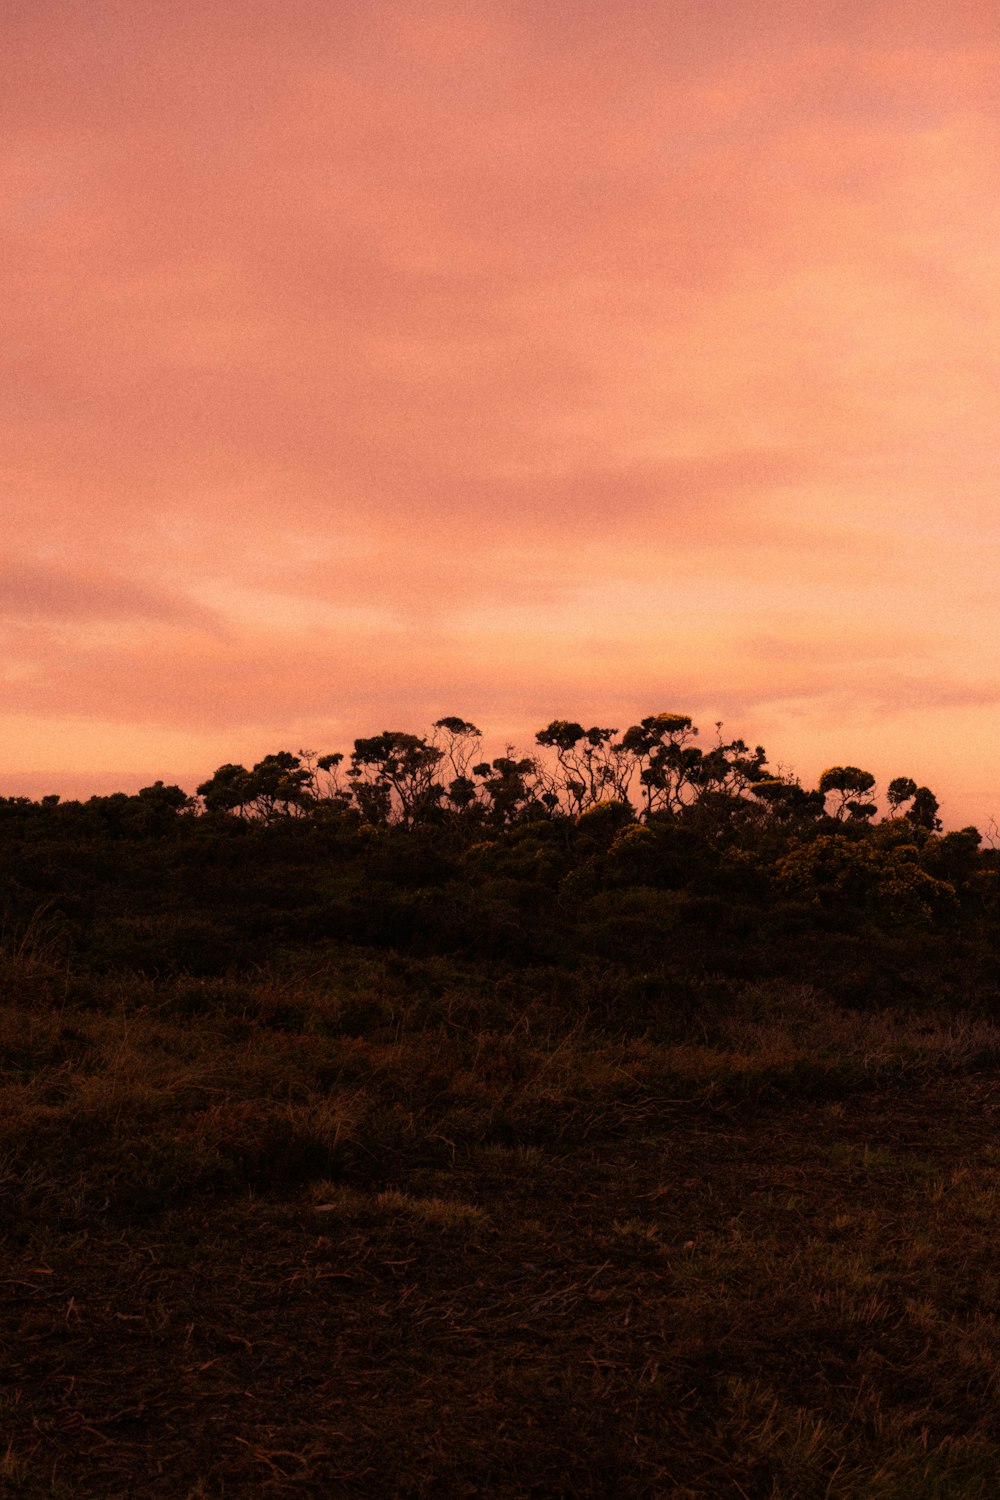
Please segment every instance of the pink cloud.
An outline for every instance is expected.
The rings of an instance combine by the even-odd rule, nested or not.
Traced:
[[[159,586],[144,587],[126,579],[107,574],[87,575],[49,566],[0,564],[0,618],[31,621],[40,620],[71,622],[139,620],[193,625],[218,630],[218,621],[213,613],[177,592],[170,592]]]
[[[974,0],[821,6],[678,3],[435,3],[127,6],[117,0],[14,1],[5,18],[5,318],[0,506],[12,562],[0,585],[11,650],[5,710],[61,724],[72,714],[201,730],[308,722],[320,690],[333,725],[484,708],[504,723],[604,696],[640,709],[676,692],[727,716],[793,698],[836,733],[835,688],[870,704],[872,745],[920,699],[992,702],[980,661],[990,631],[998,461],[992,436],[999,344],[995,14]]]

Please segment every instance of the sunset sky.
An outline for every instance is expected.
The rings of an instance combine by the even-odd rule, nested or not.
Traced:
[[[7,0],[3,7],[2,488],[0,512],[0,794],[132,789],[158,776],[191,787],[221,763],[299,747],[348,751],[355,736],[459,714],[524,747],[556,715],[622,726],[658,709],[690,712],[710,739],[717,719],[810,783],[832,761],[929,782],[951,827],[1000,817],[1000,21],[994,0],[144,0]]]

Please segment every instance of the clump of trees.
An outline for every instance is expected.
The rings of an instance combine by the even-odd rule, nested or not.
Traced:
[[[624,730],[556,718],[535,734],[536,752],[520,755],[512,745],[492,760],[478,759],[482,731],[458,715],[437,719],[429,736],[390,730],[355,740],[351,754],[277,751],[248,768],[227,762],[196,789],[202,810],[258,821],[352,813],[367,825],[411,827],[453,821],[497,828],[545,819],[577,818],[602,802],[621,803],[638,820],[697,817],[704,824],[713,813],[720,822],[801,824],[831,819],[840,824],[870,825],[879,812],[875,775],[856,766],[835,765],[823,772],[815,788],[804,788],[796,777],[771,769],[764,746],[724,738],[718,723],[714,742],[703,748],[690,714],[660,711]],[[938,802],[931,790],[901,775],[886,787],[887,816],[931,833],[941,830]]]
[[[130,798],[123,793],[68,805],[51,795],[34,804],[25,798],[0,798],[0,819],[35,814],[113,826],[123,833],[161,833],[180,818],[233,818],[246,825],[267,826],[303,821],[387,830],[464,829],[471,838],[529,825],[577,823],[598,808],[613,804],[630,824],[684,826],[708,838],[770,841],[819,835],[856,837],[882,829],[882,841],[901,828],[919,842],[942,831],[935,793],[908,776],[896,776],[887,783],[881,821],[875,775],[854,765],[833,765],[822,773],[815,788],[804,787],[796,776],[770,767],[765,747],[725,737],[718,722],[712,742],[704,746],[689,714],[665,711],[647,716],[624,730],[557,718],[536,733],[534,752],[525,755],[511,745],[491,760],[481,757],[482,730],[458,715],[439,718],[427,736],[393,729],[355,740],[351,753],[278,750],[250,766],[225,762],[192,795],[159,781]]]
[[[139,792],[73,802],[0,797],[0,918],[14,930],[40,908],[52,913],[89,963],[147,971],[219,972],[296,948],[343,944],[422,954],[457,954],[466,963],[598,971],[648,996],[708,982],[712,976],[787,973],[832,985],[842,998],[868,989],[876,962],[912,984],[962,985],[966,1000],[1000,989],[1000,857],[974,827],[944,833],[934,792],[907,775],[894,776],[881,796],[873,773],[852,764],[831,764],[811,787],[769,761],[765,748],[726,734],[719,723],[704,740],[689,714],[663,710],[620,728],[559,718],[538,729],[530,753],[511,745],[487,757],[480,728],[460,716],[443,716],[424,734],[389,729],[356,739],[350,751],[277,750],[250,766],[229,762],[217,768],[192,794],[159,781]]]

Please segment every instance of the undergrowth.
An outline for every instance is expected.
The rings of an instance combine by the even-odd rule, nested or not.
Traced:
[[[11,1440],[0,1460],[0,1493],[32,1497],[307,1495],[606,1495],[765,1500],[938,1500],[994,1496],[1000,1461],[994,1231],[1000,1209],[1000,1159],[991,1128],[1000,1028],[986,1016],[840,1005],[813,985],[705,982],[700,1003],[648,1023],[614,1009],[614,972],[578,983],[575,1006],[543,971],[486,980],[434,963],[406,968],[353,950],[334,962],[207,976],[91,975],[67,967],[56,935],[41,926],[0,946],[6,984],[0,1015],[0,1225],[8,1359],[0,1411]]]

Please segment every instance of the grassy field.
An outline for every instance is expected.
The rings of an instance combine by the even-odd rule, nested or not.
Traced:
[[[402,965],[353,952],[302,979],[262,971],[239,980],[82,979],[25,943],[3,953],[0,1227],[3,1233],[0,1494],[25,1497],[450,1496],[661,1496],[745,1500],[973,1500],[997,1496],[1000,1455],[998,1280],[1000,1029],[985,1020],[840,1011],[810,988],[753,986],[675,1021],[619,1026],[546,991],[545,975],[491,985],[427,964]]]

